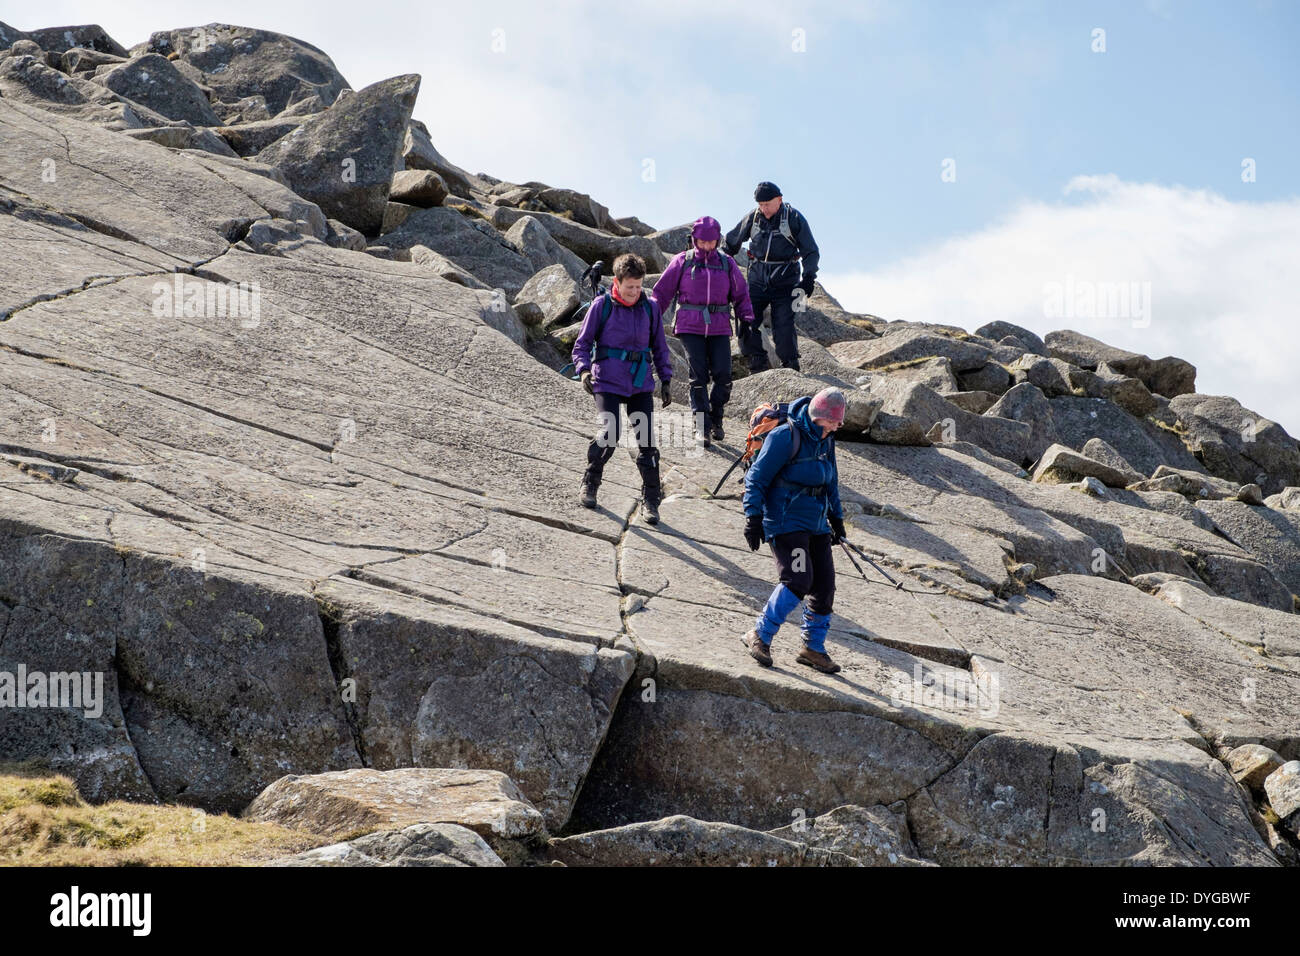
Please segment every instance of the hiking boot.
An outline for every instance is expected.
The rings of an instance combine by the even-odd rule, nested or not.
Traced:
[[[715,419],[711,425],[710,434],[712,439],[716,441],[722,441],[725,436],[723,425],[721,419]]]
[[[710,435],[708,431],[703,429],[697,429],[694,434],[695,443],[705,448],[711,447]]]
[[[590,509],[595,509],[597,504],[597,500],[596,493],[600,482],[592,481],[584,476],[581,488],[580,502],[583,507]]]
[[[589,447],[587,455],[588,465],[583,474],[581,487],[580,502],[583,507],[591,509],[596,508],[597,500],[597,490],[603,478],[603,468],[614,452],[614,446],[604,446],[594,440]]]
[[[657,448],[649,448],[640,452],[636,462],[642,478],[642,502],[640,508],[641,517],[647,524],[656,525],[659,520],[658,507],[662,499],[662,491],[659,478],[659,456]]]
[[[799,653],[796,658],[797,662],[814,668],[823,673],[831,674],[841,671],[841,666],[832,661],[827,654],[811,650],[805,647]]]
[[[751,657],[757,661],[761,666],[770,667],[774,664],[770,654],[768,645],[764,643],[758,635],[756,630],[752,629],[742,636],[742,642],[748,650]]]

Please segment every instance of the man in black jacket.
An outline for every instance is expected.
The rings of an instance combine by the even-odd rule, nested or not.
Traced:
[[[734,257],[748,240],[748,284],[755,317],[752,326],[742,325],[739,331],[741,348],[753,373],[769,368],[769,361],[762,345],[760,326],[767,308],[771,305],[771,324],[775,350],[783,366],[799,370],[799,358],[794,321],[795,289],[801,289],[805,297],[812,294],[819,261],[819,251],[805,217],[784,201],[779,188],[771,182],[761,182],[755,190],[756,209],[747,214],[725,237],[723,249]]]

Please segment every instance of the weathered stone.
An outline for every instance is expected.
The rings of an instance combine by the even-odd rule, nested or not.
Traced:
[[[632,235],[631,230],[626,230],[611,218],[608,208],[593,200],[589,195],[565,188],[551,187],[538,192],[537,196],[547,207],[558,213],[569,212],[577,222],[616,235]]]
[[[588,832],[565,838],[551,840],[549,848],[553,858],[569,866],[833,866],[853,865],[855,860],[847,856],[813,847],[802,842],[722,822],[705,822],[682,814],[659,820]]]
[[[984,391],[999,395],[1005,392],[1011,384],[1011,377],[1003,366],[995,362],[989,362],[976,369],[957,373],[957,379],[963,390],[972,391]]]
[[[201,90],[164,57],[156,54],[142,54],[120,64],[110,64],[95,73],[95,81],[135,103],[139,103],[172,120],[183,120],[198,126],[219,126],[220,121]]]
[[[213,131],[226,141],[236,154],[246,157],[253,156],[295,131],[303,122],[301,118],[281,116],[260,121],[242,122],[236,125],[219,126]]]
[[[533,264],[517,251],[497,230],[482,220],[447,207],[433,207],[413,212],[397,230],[384,234],[384,244],[396,249],[425,246],[445,257],[491,287],[500,288],[511,301],[534,274]]]
[[[446,160],[432,144],[427,127],[419,120],[411,120],[404,134],[402,152],[404,167],[409,170],[429,170],[438,174],[448,188],[456,195],[468,198],[483,192],[487,184]]]
[[[637,254],[644,259],[650,272],[662,273],[669,257],[648,237],[632,236],[621,237],[612,235],[563,217],[542,211],[529,211],[495,206],[491,208],[490,220],[498,229],[507,230],[523,217],[532,216],[561,245],[569,249],[585,262],[604,261],[607,275],[616,257],[625,252]]]
[[[237,104],[248,96],[263,96],[269,113],[274,116],[300,100],[316,97],[321,106],[329,106],[348,85],[329,57],[318,49],[297,39],[269,31],[216,23],[153,33],[147,41],[132,48],[131,54],[155,53],[167,58],[175,52],[177,65],[192,71],[212,90],[216,101],[223,104]]]
[[[400,155],[402,132],[409,120],[419,86],[419,77],[411,74],[382,81],[344,98],[321,114],[304,121],[297,129],[258,152],[257,160],[280,169],[296,192],[319,205],[329,218],[337,218],[367,235],[377,235],[381,227],[391,181]]]
[[[1177,416],[1183,439],[1210,473],[1238,484],[1257,483],[1266,494],[1280,493],[1287,486],[1300,485],[1300,446],[1281,426],[1246,409],[1233,398],[1192,393],[1175,397],[1170,404],[1170,410]]]
[[[177,125],[124,130],[123,134],[131,138],[152,142],[171,149],[194,149],[231,157],[236,155],[226,141],[209,129],[204,128],[196,129],[188,123],[181,123]]]
[[[662,250],[669,257],[673,256],[690,248],[690,239],[693,223],[685,223],[671,228],[651,232],[646,237]]]
[[[985,410],[984,414],[1024,423],[1030,428],[1024,451],[1025,460],[1038,461],[1048,448],[1059,441],[1048,401],[1037,387],[1027,382],[1022,382],[1007,390],[995,403]]]
[[[940,393],[947,401],[974,414],[982,414],[996,403],[998,396],[986,391],[958,391],[960,392]]]
[[[940,423],[944,440],[968,441],[1015,463],[1023,461],[1030,430],[1028,425],[989,415],[975,415],[948,402],[926,386],[911,382],[896,383],[887,376],[872,379],[866,388],[871,397],[882,401],[880,412],[912,420],[926,434],[935,423]]]
[[[1278,817],[1282,818],[1284,824],[1289,824],[1294,832],[1295,828],[1287,819],[1300,810],[1300,760],[1290,760],[1269,774],[1264,783],[1264,788],[1270,806]]]
[[[1196,505],[1213,520],[1216,527],[1225,537],[1247,551],[1266,567],[1294,594],[1300,594],[1300,515],[1250,505],[1234,500],[1201,500]]]
[[[1246,744],[1233,749],[1225,756],[1224,761],[1236,781],[1254,791],[1258,792],[1263,791],[1265,780],[1272,772],[1283,765],[1286,761],[1272,749],[1258,744]]]
[[[1289,510],[1300,510],[1300,487],[1290,486],[1285,488],[1279,493],[1267,497],[1264,502],[1268,507]]]
[[[1022,355],[1009,366],[1011,373],[1016,384],[1027,382],[1037,387],[1048,397],[1054,397],[1059,395],[1072,394],[1072,387],[1068,378],[1068,367],[1059,360],[1028,353]]]
[[[937,334],[928,329],[909,326],[886,326],[881,338],[842,344],[837,354],[838,359],[845,364],[864,369],[884,369],[921,358],[943,357],[948,359],[955,374],[984,367],[989,362],[990,350],[986,347]]]
[[[1152,423],[1135,417],[1114,403],[1101,398],[1063,396],[1049,399],[1052,421],[1061,442],[1073,448],[1082,448],[1089,438],[1100,437],[1118,451],[1142,475],[1151,475],[1160,464],[1198,472],[1205,470],[1175,434]]]
[[[554,264],[562,265],[572,279],[580,280],[588,265],[571,251],[558,243],[537,220],[530,216],[525,216],[516,221],[504,234],[505,241],[529,261],[536,273]]]
[[[506,865],[478,834],[469,829],[451,824],[414,824],[399,830],[388,830],[370,834],[351,841],[321,847],[272,862],[269,866],[292,867],[314,866],[339,867],[440,866],[501,867]]]
[[[243,818],[336,837],[373,830],[393,830],[420,823],[452,823],[474,831],[490,843],[502,840],[520,841],[541,835],[545,831],[541,815],[505,774],[487,770],[428,768],[408,768],[387,770],[357,769],[305,776],[284,776],[270,785],[244,810]]]
[[[888,808],[881,806],[866,808],[855,806],[843,806],[810,820],[804,819],[770,832],[776,836],[806,844],[810,847],[850,857],[861,865],[876,866],[900,865],[905,866],[931,865],[917,859],[918,855],[910,837],[901,804],[896,804],[900,812],[896,814]]]
[[[1044,356],[1048,354],[1046,347],[1042,339],[1031,331],[1023,327],[1004,321],[995,321],[986,324],[976,329],[974,334],[997,342],[1007,336],[1012,336],[1028,347],[1035,354]]]
[[[515,299],[515,309],[526,324],[540,327],[545,330],[565,323],[572,318],[581,301],[581,295],[577,284],[562,265],[552,265],[540,271],[527,281]]]
[[[430,170],[399,170],[394,174],[389,196],[391,201],[399,202],[421,207],[439,206],[448,194],[446,185],[438,174]]]
[[[1140,419],[1156,408],[1156,402],[1148,389],[1139,379],[1116,372],[1106,363],[1102,363],[1096,371],[1096,382],[1100,390],[1101,397],[1106,398]]]

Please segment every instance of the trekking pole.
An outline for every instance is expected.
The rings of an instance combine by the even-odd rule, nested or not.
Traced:
[[[741,462],[744,457],[742,453],[725,472],[713,490],[711,497],[716,497],[721,488],[729,476]]]
[[[890,582],[896,590],[904,589],[901,581],[896,581],[857,547],[842,539],[840,543],[849,559],[864,579],[869,581],[861,567],[854,558],[852,552],[856,551],[862,558]]]

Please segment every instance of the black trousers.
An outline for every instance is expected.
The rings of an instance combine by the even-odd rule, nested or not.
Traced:
[[[774,536],[769,542],[777,565],[779,581],[807,603],[808,610],[815,614],[828,614],[832,612],[835,589],[835,572],[830,534],[814,534],[804,531],[794,531]]]
[[[731,335],[707,335],[686,333],[678,336],[688,356],[691,411],[696,414],[704,412],[714,421],[721,419],[732,391]],[[711,379],[713,384],[711,395],[708,388]]]
[[[761,371],[770,367],[769,359],[762,345],[761,326],[766,312],[770,306],[773,343],[777,355],[783,366],[799,369],[799,358],[793,308],[794,290],[778,291],[760,291],[750,286],[750,295],[756,322],[751,326],[740,323],[740,338],[742,353],[748,361],[751,371]]]
[[[601,420],[601,429],[589,445],[587,453],[588,468],[583,478],[594,486],[600,485],[604,466],[614,454],[621,436],[621,411],[625,410],[639,449],[636,463],[643,482],[643,493],[648,500],[660,501],[659,464],[659,451],[654,445],[653,420],[653,391],[626,397],[598,391],[594,396],[597,410]]]

